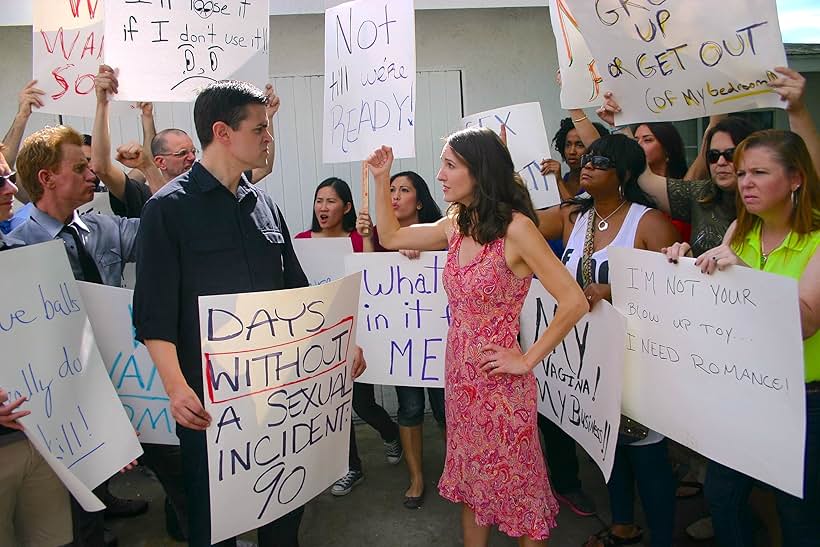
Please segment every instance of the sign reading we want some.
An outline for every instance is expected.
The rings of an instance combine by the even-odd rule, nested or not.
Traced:
[[[598,73],[604,80],[603,86],[613,92],[623,111],[615,116],[618,124],[665,120],[673,121],[758,108],[784,107],[784,103],[767,84],[777,77],[773,68],[787,64],[774,0],[724,0],[718,3],[712,0],[600,0],[593,2],[585,0],[564,0],[575,17],[595,59]]]
[[[299,289],[199,297],[199,311],[203,358],[204,403],[213,420],[207,431],[211,509],[212,539],[214,543],[264,525],[306,503],[347,472],[353,384],[352,363],[356,349],[356,318],[361,275],[355,274],[335,282]]]

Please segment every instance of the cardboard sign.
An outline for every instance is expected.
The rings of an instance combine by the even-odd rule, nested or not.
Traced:
[[[356,0],[328,9],[325,13],[325,72],[323,156],[324,163],[333,163],[365,160],[373,150],[382,145],[392,146],[396,158],[415,157],[415,136],[414,131],[416,64],[415,51],[415,24],[413,0]]]
[[[201,297],[199,303],[206,409],[214,419],[207,432],[211,509],[212,539],[215,543],[266,524],[306,503],[347,472],[353,379],[351,373],[356,347],[356,316],[361,275],[351,275],[342,280],[310,288]]]
[[[534,370],[539,386],[539,412],[551,420],[583,447],[599,467],[608,482],[611,473],[617,441],[621,410],[621,398],[625,352],[621,349],[626,338],[626,321],[607,301],[601,301],[575,325],[567,336]],[[523,351],[529,349],[548,327],[554,317],[557,303],[535,279],[521,312],[521,338]]]
[[[595,59],[599,73],[605,79],[604,88],[612,90],[623,111],[615,117],[618,125],[647,121],[673,121],[758,108],[783,108],[785,104],[767,84],[778,76],[772,70],[787,63],[774,0],[729,0],[721,2],[718,11],[712,0],[634,0],[627,2],[616,0],[587,1],[565,0],[576,19]]]
[[[531,198],[536,209],[548,207],[560,203],[560,197],[556,179],[552,173],[542,177],[540,170],[540,160],[552,157],[550,144],[539,103],[526,103],[487,111],[462,118],[463,127],[477,126],[490,128],[500,134],[501,125],[507,125],[507,143],[515,168],[529,189]]]
[[[678,265],[670,264],[662,254],[623,248],[609,248],[610,276],[614,306],[627,318],[626,362],[623,401],[624,413],[709,458],[799,497],[803,492],[805,425],[804,365],[796,280],[738,266],[709,276],[702,274],[691,259],[682,259]]]
[[[0,342],[4,363],[0,370],[0,385],[8,392],[10,401],[26,396],[29,400],[22,406],[32,414],[20,419],[29,438],[48,460],[61,462],[56,470],[70,490],[82,485],[88,490],[95,488],[142,453],[139,442],[107,375],[78,288],[71,271],[63,243],[55,241],[6,251],[0,254],[5,280],[15,291],[7,291],[0,305]],[[96,500],[90,492],[77,491],[78,500],[88,502]],[[75,476],[79,481],[67,479],[67,473]],[[88,503],[89,511],[100,505]]]
[[[199,90],[216,81],[232,79],[250,82],[262,88],[268,79],[269,16],[267,2],[239,0],[203,1],[159,1],[107,0],[106,5],[105,34],[106,38],[105,62],[119,71],[119,90],[114,100],[192,102]]]
[[[362,272],[357,344],[363,349],[369,368],[356,380],[365,383],[427,387],[444,387],[444,363],[447,333],[450,321],[448,301],[441,278],[446,261],[446,252],[425,252],[417,259],[411,260],[398,253],[376,253],[354,254],[346,258],[346,272]]]
[[[319,238],[293,239],[293,245],[301,266],[311,285],[319,285],[340,279],[345,275],[345,258],[353,253],[353,249],[351,239],[347,237],[332,238]]]
[[[602,78],[599,72],[599,67],[582,35],[577,21],[570,11],[567,0],[549,0],[549,10],[551,25],[555,39],[561,76],[561,87],[560,98],[562,109],[580,109],[599,106],[603,101]]]

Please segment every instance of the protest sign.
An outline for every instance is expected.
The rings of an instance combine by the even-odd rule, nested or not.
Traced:
[[[538,408],[540,413],[548,418],[582,446],[603,472],[604,479],[608,481],[612,470],[620,420],[624,354],[623,348],[626,336],[626,324],[624,319],[607,301],[599,301],[593,310],[582,318],[560,344],[533,369],[538,382],[539,394]],[[521,333],[522,349],[528,350],[548,327],[554,317],[557,303],[538,281],[534,280],[521,312]]]
[[[506,125],[507,143],[515,168],[527,186],[535,208],[544,208],[560,203],[560,198],[557,183],[553,173],[543,177],[540,172],[540,163],[542,159],[551,158],[551,150],[539,102],[534,102],[500,108],[471,115],[462,119],[462,124],[465,128],[473,126],[488,127],[500,134],[501,124]]]
[[[555,39],[561,77],[560,101],[563,109],[579,109],[598,106],[603,102],[602,78],[599,73],[597,63],[583,37],[578,24],[571,12],[566,0],[549,0],[549,10],[551,25]]]
[[[799,497],[803,491],[805,423],[804,366],[796,280],[737,266],[709,276],[702,274],[691,259],[682,259],[678,265],[670,264],[662,254],[631,249],[610,248],[609,257],[613,304],[627,319],[626,361],[624,377],[623,410],[627,415],[714,460]]]
[[[93,196],[92,200],[78,207],[77,212],[81,215],[92,213],[114,215],[110,203],[110,194],[107,192],[95,192]]]
[[[444,387],[444,359],[450,319],[449,305],[442,281],[442,274],[446,261],[446,252],[425,252],[417,259],[411,260],[398,253],[371,253],[350,255],[346,260],[346,271],[350,273],[362,271],[362,281],[360,289],[357,344],[363,349],[369,368],[357,380],[365,383],[427,387]]]
[[[38,80],[37,87],[46,92],[41,98],[45,104],[37,112],[93,117],[96,105],[94,89],[94,78],[103,59],[103,12],[104,3],[99,0],[60,0],[34,0],[32,14],[33,49],[32,54],[33,79]]]
[[[623,111],[615,116],[618,124],[665,120],[672,121],[757,108],[785,107],[779,97],[768,85],[775,78],[774,67],[787,65],[774,0],[728,0],[721,2],[719,15],[711,0],[635,0],[628,2],[617,0],[584,1],[566,0],[596,60],[599,73],[604,79],[604,88],[612,91]]]
[[[414,129],[416,66],[415,49],[415,25],[413,0],[356,0],[328,9],[325,13],[325,71],[323,157],[325,164],[363,160],[375,149],[382,145],[392,146],[396,158],[415,157],[415,138]]]
[[[175,422],[170,409],[169,400],[155,366],[145,345],[134,339],[134,329],[132,325],[132,307],[133,291],[126,289],[85,282],[77,282],[106,369],[135,430],[139,433],[139,442],[156,444],[179,445],[175,431]]]
[[[311,288],[200,297],[199,308],[206,409],[214,419],[207,431],[210,490],[212,539],[214,543],[266,524],[306,503],[347,472],[353,382],[351,373],[356,347],[356,316],[361,275],[353,276]]]
[[[301,266],[311,285],[319,285],[342,278],[345,273],[345,258],[353,253],[353,249],[351,239],[347,237],[316,238],[294,239],[293,244]]]
[[[105,32],[106,39],[105,62],[118,70],[119,87],[115,100],[191,102],[195,99],[198,90],[213,82],[226,79],[243,80],[263,88],[268,79],[269,25],[268,2],[257,0],[237,0],[174,2],[135,2],[131,0],[107,0],[106,5]]]
[[[129,421],[105,371],[77,285],[73,277],[62,241],[56,241],[5,251],[0,256],[4,278],[13,291],[6,291],[0,305],[0,341],[4,362],[0,370],[0,384],[8,393],[11,400],[27,397],[24,408],[32,413],[20,420],[33,444],[58,461],[88,489],[93,489],[140,455],[142,451]],[[78,482],[65,480],[67,488],[75,488]],[[93,501],[93,497],[79,493],[82,499]]]

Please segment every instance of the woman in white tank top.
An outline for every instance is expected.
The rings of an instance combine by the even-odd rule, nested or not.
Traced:
[[[612,246],[636,248],[657,251],[674,243],[679,237],[675,229],[661,212],[652,208],[652,200],[638,187],[637,178],[646,166],[645,154],[636,141],[618,134],[604,136],[591,144],[582,160],[581,187],[586,193],[565,202],[559,206],[539,212],[540,230],[547,240],[561,238],[566,243],[562,261],[584,290],[591,308],[601,300],[611,301],[609,278],[608,248]],[[589,539],[586,546],[625,545],[639,543],[643,532],[634,520],[634,491],[636,482],[651,534],[651,546],[671,546],[674,526],[675,483],[668,457],[665,438],[651,430],[644,439],[630,444],[618,444],[612,474],[608,485],[613,524]]]

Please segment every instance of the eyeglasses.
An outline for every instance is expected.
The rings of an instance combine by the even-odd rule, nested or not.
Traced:
[[[734,147],[721,151],[714,149],[709,149],[706,154],[706,158],[709,164],[713,164],[718,162],[721,155],[727,162],[731,163],[733,160],[733,156],[735,151]]]
[[[16,171],[11,171],[11,172],[5,175],[0,175],[0,180],[3,182],[0,184],[0,188],[4,188],[7,183],[13,183],[16,175]]]
[[[615,167],[615,162],[606,156],[585,154],[581,158],[580,163],[583,168],[589,163],[593,169],[600,170],[607,170]]]
[[[170,153],[165,153],[155,154],[155,156],[172,156],[177,158],[181,158],[186,157],[190,154],[197,155],[198,151],[196,148],[186,149],[185,148],[176,152]]]

